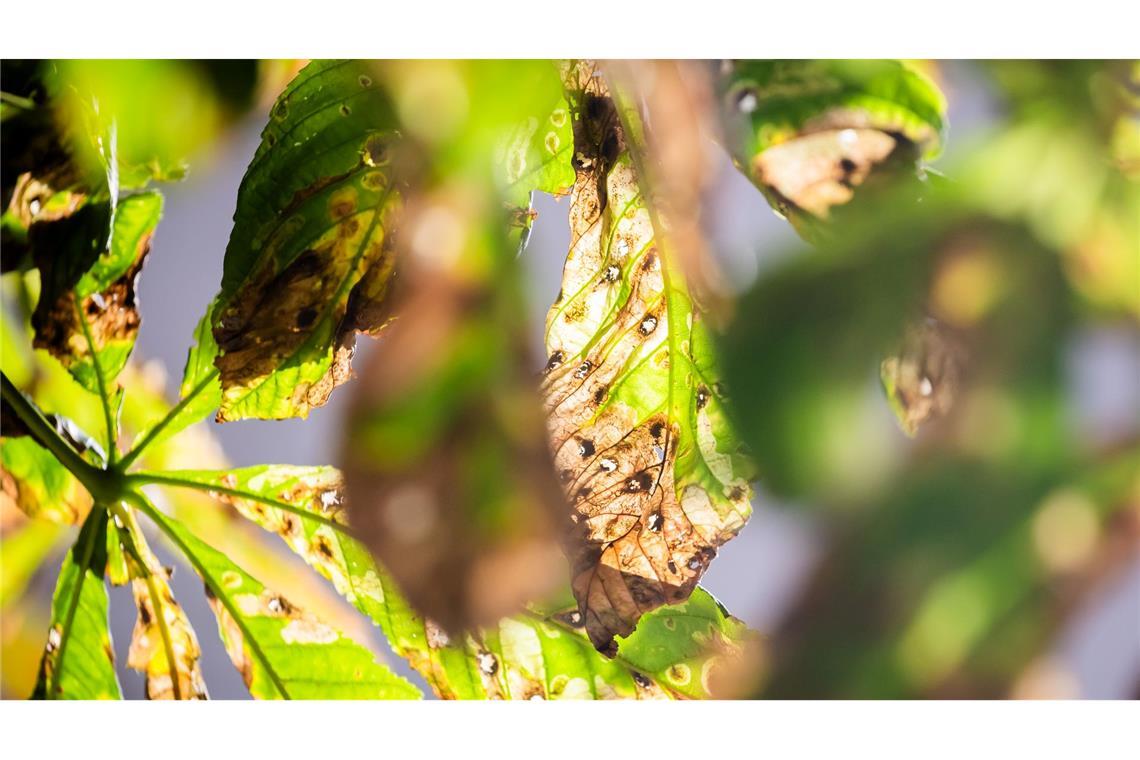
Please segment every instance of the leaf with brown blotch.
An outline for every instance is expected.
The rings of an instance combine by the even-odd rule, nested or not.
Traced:
[[[111,394],[111,385],[128,361],[140,324],[135,283],[150,248],[150,241],[162,211],[162,196],[156,193],[143,193],[123,198],[117,205],[102,203],[87,204],[66,218],[46,225],[34,224],[28,232],[44,284],[32,319],[36,348],[43,348],[56,357],[86,390],[102,396]],[[111,231],[109,245],[107,239],[108,225]]]
[[[344,514],[340,475],[334,468],[264,465],[228,471],[181,471],[169,473],[165,483],[212,487],[214,495],[260,526],[280,536],[292,551],[333,583],[340,594],[380,627],[392,648],[425,678],[439,697],[447,699],[603,699],[728,696],[739,693],[723,691],[725,673],[749,680],[749,655],[758,639],[705,592],[699,590],[683,605],[658,609],[644,618],[633,635],[622,642],[618,660],[610,660],[596,651],[585,634],[581,616],[567,592],[540,609],[536,607],[463,636],[451,636],[433,622],[420,616],[403,598],[389,574],[373,562],[365,549],[351,536]]]
[[[24,423],[4,405],[0,444],[0,504],[21,510],[27,517],[45,519],[64,525],[78,525],[84,520],[92,505],[91,496],[77,478],[50,452],[33,439]],[[56,414],[45,414],[44,419],[53,426],[60,437],[82,455],[89,451],[100,460],[104,457],[103,449],[69,418]]]
[[[394,270],[391,232],[402,203],[402,191],[395,186],[392,164],[399,140],[393,106],[377,79],[372,63],[364,61],[320,61],[309,64],[279,96],[239,191],[235,220],[225,257],[222,287],[211,313],[222,393],[217,420],[306,417],[311,409],[324,404],[335,387],[350,379],[356,332],[376,333],[388,322],[387,294]]]
[[[206,699],[207,694],[199,663],[200,651],[199,644],[185,612],[175,600],[168,581],[171,570],[159,567],[149,569],[146,576],[132,580],[132,589],[139,614],[132,635],[128,657],[128,665],[146,675],[146,692],[148,699]]]
[[[899,61],[737,61],[727,65],[721,83],[724,117],[730,149],[743,172],[765,193],[773,207],[805,234],[815,229],[815,219],[827,219],[832,208],[850,202],[857,188],[873,174],[888,175],[887,168],[913,173],[918,159],[937,154],[945,127],[945,101],[935,86],[920,72]]]
[[[190,533],[184,526],[143,501],[144,512],[171,539],[202,578],[226,651],[255,699],[405,699],[418,697],[418,689],[377,661],[372,652],[343,635],[340,631],[269,589],[223,555]]]
[[[547,360],[542,388],[548,411],[548,431],[557,469],[578,525],[572,549],[573,589],[590,638],[598,648],[612,652],[614,635],[628,635],[643,613],[687,599],[720,546],[739,531],[750,513],[752,466],[728,424],[706,318],[689,295],[670,242],[658,236],[642,184],[629,153],[617,109],[605,86],[588,66],[578,65],[567,73],[574,122],[576,181],[570,205],[571,241],[561,291],[548,315],[546,333]]]
[[[8,437],[8,429],[0,445],[0,502],[19,509],[29,517],[46,519],[59,524],[72,525],[81,523],[91,508],[92,502],[90,495],[75,477],[46,450],[30,437]]]
[[[114,576],[119,571],[130,580],[138,614],[132,634],[128,655],[128,665],[145,675],[147,698],[153,700],[191,700],[208,698],[199,660],[201,652],[196,635],[185,613],[175,599],[169,583],[174,568],[164,567],[150,549],[132,512],[116,514],[115,524],[108,529],[108,570],[112,582],[118,583]],[[122,566],[120,571],[115,570],[117,564]]]
[[[520,327],[521,295],[517,287],[517,264],[493,205],[470,187],[451,187],[424,195],[408,208],[400,252],[405,288],[398,307],[401,315],[372,355],[358,382],[343,457],[349,520],[361,540],[388,570],[414,607],[453,634],[495,621],[557,586],[566,572],[559,545],[566,510],[544,442],[542,409]]]

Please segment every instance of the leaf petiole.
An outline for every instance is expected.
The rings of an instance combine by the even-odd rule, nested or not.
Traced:
[[[327,516],[301,508],[289,503],[251,491],[226,487],[215,483],[210,483],[179,477],[179,471],[168,472],[138,472],[125,476],[124,482],[128,488],[150,484],[184,488],[249,500],[291,513],[326,525],[351,537],[346,525]]]

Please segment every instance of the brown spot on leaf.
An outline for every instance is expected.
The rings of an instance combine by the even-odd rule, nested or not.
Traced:
[[[85,207],[66,220],[44,227],[35,224],[29,234],[37,252],[43,288],[31,321],[35,330],[34,347],[45,349],[67,367],[77,363],[91,362],[94,356],[115,343],[133,344],[141,322],[136,301],[136,282],[150,249],[151,233],[142,234],[136,246],[135,257],[124,273],[101,290],[80,300],[75,290],[81,278],[95,263],[100,251],[91,247],[85,252],[66,251],[63,247],[76,238],[97,242],[106,240],[107,210],[103,204]]]

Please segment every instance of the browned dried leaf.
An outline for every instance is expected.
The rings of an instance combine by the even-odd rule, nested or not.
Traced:
[[[174,598],[168,582],[170,571],[157,566],[145,577],[135,579],[131,584],[139,615],[132,635],[127,665],[145,674],[147,699],[205,699],[207,694],[199,663],[200,649],[194,632],[185,613]]]
[[[704,315],[692,302],[670,247],[656,237],[653,221],[613,103],[603,82],[586,65],[570,69],[568,86],[574,119],[576,183],[570,199],[571,244],[561,291],[547,319],[547,361],[544,384],[550,441],[564,489],[573,502],[578,531],[572,548],[573,588],[590,638],[599,649],[612,651],[614,635],[629,635],[642,613],[687,599],[719,547],[740,529],[749,513],[751,468],[726,422]]]
[[[865,181],[875,166],[887,162],[898,149],[913,163],[915,148],[903,139],[877,129],[867,128],[842,128],[813,132],[768,149],[754,157],[753,168],[755,179],[770,190],[781,202],[789,203],[818,217],[826,218],[831,207],[847,203],[854,195],[854,189]]]

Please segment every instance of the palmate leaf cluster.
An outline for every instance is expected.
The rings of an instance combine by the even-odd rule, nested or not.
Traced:
[[[198,635],[177,601],[139,523],[149,523],[201,578],[229,657],[256,698],[413,698],[420,692],[344,631],[258,580],[181,516],[157,505],[196,492],[278,537],[374,625],[440,696],[452,698],[699,698],[740,693],[757,637],[697,584],[718,549],[741,529],[750,512],[752,459],[732,429],[732,398],[718,370],[713,321],[678,228],[682,214],[660,196],[653,179],[669,172],[636,104],[636,86],[591,63],[391,63],[311,62],[279,94],[239,192],[222,282],[193,336],[177,402],[143,413],[133,407],[129,357],[140,323],[134,288],[162,212],[162,195],[148,186],[177,176],[180,156],[122,123],[139,109],[99,109],[92,93],[123,71],[57,77],[4,105],[4,125],[33,125],[51,162],[29,160],[13,186],[6,171],[4,229],[6,295],[23,299],[28,322],[6,321],[4,379],[3,497],[29,517],[80,529],[58,575],[35,697],[84,699],[119,697],[107,622],[108,584],[131,583],[139,613],[128,664],[144,673],[150,698],[204,698]],[[751,62],[709,76],[717,133],[743,170],[807,236],[825,234],[827,214],[883,166],[913,168],[939,145],[945,129],[942,96],[921,74],[898,62],[807,64]],[[394,359],[365,371],[346,441],[344,468],[267,465],[233,470],[171,468],[157,453],[212,413],[218,422],[303,417],[349,379],[356,334],[376,335]],[[528,203],[535,191],[569,195],[572,237],[560,293],[547,317],[545,355],[533,363],[522,347],[517,253],[533,219]],[[547,558],[564,548],[571,568],[547,584],[507,584],[518,556]],[[446,504],[449,511],[419,525],[403,510],[413,496],[417,505]],[[474,577],[515,595],[494,601]]]

